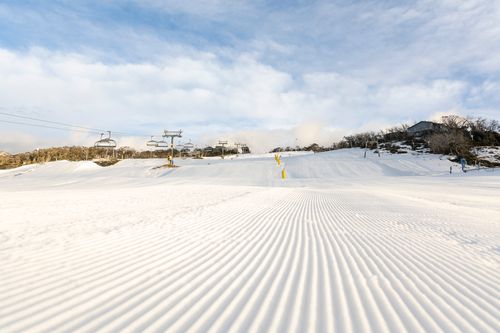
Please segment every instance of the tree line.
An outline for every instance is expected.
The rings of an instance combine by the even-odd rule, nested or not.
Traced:
[[[417,137],[408,132],[409,124],[402,124],[378,131],[369,131],[346,136],[341,140],[327,147],[314,144],[305,147],[287,148],[277,147],[270,152],[304,150],[318,152],[353,147],[376,149],[377,147],[386,149],[392,153],[402,153],[400,145],[410,146],[414,150],[421,150],[426,149],[432,153],[453,155],[457,158],[464,157],[468,163],[474,163],[478,157],[470,150],[474,147],[489,146],[500,146],[500,121],[478,117],[464,117],[456,115],[448,115],[442,117],[437,123],[441,129],[428,131]],[[495,164],[486,161],[485,164]]]
[[[0,154],[0,169],[4,169],[13,168],[28,164],[42,163],[61,160],[76,161],[82,161],[89,160],[103,166],[111,165],[123,159],[166,158],[171,155],[171,149],[161,149],[150,151],[142,151],[134,149],[130,147],[122,147],[113,150],[104,148],[89,147],[81,146],[66,146],[64,147],[56,147],[39,149],[29,152],[14,154]],[[201,158],[211,156],[222,156],[222,147],[208,147],[202,148],[197,148],[193,150],[185,149],[181,150],[173,148],[174,157],[189,156],[195,158]],[[235,148],[227,147],[223,150],[225,155],[237,154],[238,152]],[[250,153],[249,147],[243,147],[243,153]]]

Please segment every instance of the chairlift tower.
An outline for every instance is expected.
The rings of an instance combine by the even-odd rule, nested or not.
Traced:
[[[219,140],[218,143],[221,147],[222,149],[222,153],[221,158],[224,159],[224,153],[225,147],[228,143],[228,141],[226,140]]]
[[[169,138],[171,139],[170,143],[171,149],[171,153],[169,163],[170,167],[174,165],[173,157],[174,159],[174,138],[178,137],[178,138],[182,137],[182,130],[176,131],[174,131],[164,130],[164,134],[162,136],[165,138]]]

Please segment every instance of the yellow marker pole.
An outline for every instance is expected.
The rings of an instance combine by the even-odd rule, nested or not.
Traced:
[[[286,172],[284,168],[283,168],[281,173],[282,179],[286,179]]]

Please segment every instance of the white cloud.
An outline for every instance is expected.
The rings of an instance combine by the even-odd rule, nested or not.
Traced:
[[[261,129],[206,134],[202,139],[210,145],[215,146],[219,140],[227,140],[231,146],[237,142],[248,144],[252,152],[260,153],[267,152],[277,147],[303,147],[315,143],[326,146],[330,146],[334,142],[341,140],[343,136],[347,134],[346,130],[330,128],[324,124],[319,122],[305,122],[290,128]]]
[[[33,135],[23,132],[11,130],[7,130],[2,128],[0,140],[0,152],[18,152],[30,150],[34,149],[34,142],[40,143],[39,138]]]
[[[372,6],[364,15],[371,28],[380,35],[385,37],[384,42],[377,45],[383,47],[380,52],[366,62],[365,74],[368,68],[375,78],[380,79],[385,77],[391,80],[404,80],[412,82],[432,78],[454,77],[476,75],[498,76],[500,72],[500,62],[496,54],[500,53],[500,2],[487,0],[456,1],[452,0],[421,0],[416,2],[396,4],[388,9],[383,6]],[[384,77],[383,72],[391,74]]]
[[[425,119],[439,112],[459,111],[466,114],[467,109],[463,104],[463,96],[469,93],[478,99],[491,93],[493,85],[472,89],[468,83],[455,80],[431,80],[420,83],[372,84],[357,77],[333,72],[310,72],[298,77],[265,64],[244,53],[230,62],[223,62],[217,55],[201,52],[193,56],[165,56],[162,62],[148,62],[107,64],[83,55],[52,52],[40,48],[24,53],[0,50],[0,107],[4,111],[85,126],[145,135],[142,140],[147,141],[149,134],[158,134],[165,128],[184,128],[186,136],[201,144],[212,144],[201,140],[221,133],[235,137],[247,133],[241,138],[251,142],[250,132],[262,139],[255,139],[254,151],[261,151],[263,146],[292,145],[298,136],[300,146],[312,143],[328,144],[341,137],[345,132],[408,121]],[[33,148],[41,142],[46,145],[59,145],[61,134],[55,135],[49,130],[36,130],[32,134],[45,140],[34,140]],[[120,144],[144,148],[139,135],[132,138],[121,138]],[[83,145],[93,144],[91,137],[73,137],[66,142]],[[19,148],[0,138],[0,149],[13,150]],[[0,128],[7,128],[12,131],[13,125],[0,124]],[[489,108],[480,105],[475,111]],[[342,129],[333,132],[327,128]]]
[[[195,2],[161,1],[150,0],[138,3],[143,10],[164,11],[172,21],[181,16],[174,31],[156,30],[154,26],[100,21],[83,5],[76,8],[59,5],[49,13],[40,13],[25,7],[0,5],[0,17],[16,26],[31,21],[51,43],[59,46],[51,50],[35,45],[26,51],[0,50],[0,108],[5,111],[70,123],[137,134],[157,134],[164,128],[183,128],[187,137],[202,144],[211,144],[220,135],[254,142],[254,150],[281,145],[293,145],[297,137],[303,146],[314,142],[326,144],[348,133],[425,119],[450,112],[499,118],[500,46],[500,2],[481,0],[463,2],[450,0],[402,2],[398,1],[337,3],[320,1],[289,5],[276,3],[272,5],[261,2],[214,0]],[[33,140],[31,147],[64,143],[93,144],[93,136],[76,136],[48,130],[30,129]],[[18,145],[10,139],[17,133],[26,133],[28,129],[0,123],[2,134],[9,130],[9,139],[0,136],[0,150],[29,149],[29,144]],[[120,137],[120,144],[142,147],[141,136]],[[77,47],[67,40],[76,30],[84,34]],[[61,18],[70,18],[67,32],[63,27]],[[19,140],[28,144],[24,135]],[[59,45],[72,45],[67,49]]]
[[[150,6],[172,13],[180,13],[199,16],[206,18],[209,17],[213,19],[222,18],[235,13],[236,12],[243,12],[253,10],[255,7],[251,1],[231,0],[210,0],[188,1],[164,0],[141,0],[137,2],[139,6]]]

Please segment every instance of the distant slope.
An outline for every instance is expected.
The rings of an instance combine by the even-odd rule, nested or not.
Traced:
[[[448,175],[451,165],[455,173],[459,173],[459,165],[437,155],[412,153],[404,154],[395,154],[383,153],[380,157],[369,150],[365,159],[363,149],[353,148],[314,154],[310,153],[302,153],[282,154],[282,163],[279,167],[274,159],[274,154],[249,155],[237,157],[231,156],[224,160],[217,158],[209,158],[200,160],[190,159],[176,159],[177,168],[172,169],[161,167],[167,161],[160,159],[143,160],[137,159],[121,161],[115,165],[107,167],[100,167],[90,161],[76,162],[62,161],[30,165],[8,170],[0,170],[0,181],[15,178],[17,187],[24,183],[28,186],[48,184],[52,186],[80,183],[95,184],[121,184],[136,185],[167,182],[187,182],[234,185],[285,186],[307,186],[313,183],[347,181],[351,179],[379,180],[385,177],[402,177]],[[284,167],[288,178],[284,182],[281,178],[281,172]]]

